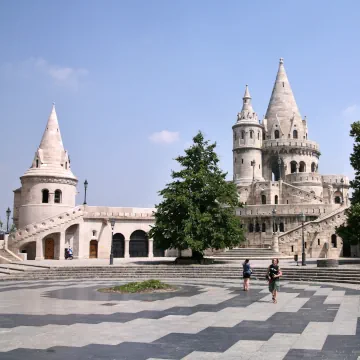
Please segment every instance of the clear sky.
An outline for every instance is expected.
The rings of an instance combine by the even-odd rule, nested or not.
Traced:
[[[71,157],[72,169],[79,180],[77,203],[83,202],[83,180],[88,179],[88,204],[93,205],[126,206],[153,206],[158,200],[157,192],[170,180],[170,170],[176,166],[173,158],[182,153],[198,130],[202,130],[208,139],[217,142],[222,168],[232,177],[232,127],[241,108],[245,84],[249,84],[255,110],[261,118],[267,108],[280,57],[285,58],[285,67],[302,116],[307,115],[310,139],[319,142],[322,154],[319,169],[322,174],[353,173],[348,161],[353,141],[348,135],[350,123],[360,119],[360,36],[360,1],[303,0],[299,1],[181,0],[102,0],[53,1],[47,0],[1,0],[0,5],[0,170],[0,218],[4,219],[7,206],[12,207],[13,190],[20,186],[19,178],[30,165],[41,139],[53,101],[55,101],[64,144]]]

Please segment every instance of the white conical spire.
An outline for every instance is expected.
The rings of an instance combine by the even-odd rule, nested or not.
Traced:
[[[301,116],[297,105],[285,70],[283,58],[280,58],[279,66],[275,82],[270,100],[266,114],[266,118],[271,125],[277,117],[285,134],[289,132],[291,124],[291,122],[297,122],[301,123]]]
[[[31,168],[26,172],[24,176],[35,176],[41,175],[58,176],[70,178],[75,178],[70,169],[70,161],[67,152],[64,148],[61,135],[58,121],[54,102],[48,119],[47,124],[40,143],[35,155]]]
[[[59,164],[62,158],[65,151],[64,149],[60,131],[56,111],[54,102],[52,108],[41,142],[39,148],[42,150],[43,162],[47,164]]]
[[[257,119],[257,115],[254,111],[252,106],[250,93],[249,90],[248,85],[246,85],[245,92],[243,98],[243,104],[242,109],[240,113],[238,113],[238,121],[246,120],[251,121],[258,121]]]

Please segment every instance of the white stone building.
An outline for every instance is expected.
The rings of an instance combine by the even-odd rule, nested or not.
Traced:
[[[335,227],[344,221],[344,211],[348,204],[349,179],[340,175],[322,175],[318,173],[320,152],[318,143],[310,140],[306,118],[301,117],[281,59],[274,87],[265,118],[260,122],[252,107],[249,90],[246,86],[242,109],[233,128],[233,141],[234,181],[237,186],[240,200],[245,206],[236,210],[246,230],[247,246],[254,247],[272,246],[276,250],[288,255],[301,254],[301,212],[305,215],[304,233],[307,253],[309,257],[339,256],[342,251],[342,242],[335,234]],[[72,246],[75,258],[109,258],[112,230],[109,219],[115,219],[113,243],[114,257],[143,257],[164,256],[164,251],[154,249],[152,240],[146,235],[154,221],[153,208],[123,208],[75,205],[77,179],[72,172],[68,154],[64,149],[54,105],[43,136],[30,168],[21,178],[21,187],[14,191],[14,222],[18,230],[9,237],[8,247],[15,255],[32,259],[63,259],[65,247]]]
[[[238,188],[239,198],[245,207],[237,210],[247,234],[247,245],[251,247],[271,246],[282,253],[288,255],[301,254],[302,230],[304,229],[306,252],[309,257],[339,256],[343,253],[342,240],[335,235],[335,227],[344,222],[344,211],[348,205],[349,178],[341,175],[322,175],[318,172],[320,152],[318,143],[310,140],[306,117],[302,118],[299,111],[284,68],[283,59],[280,59],[279,68],[265,117],[260,122],[252,106],[250,93],[247,85],[243,99],[243,107],[233,128],[233,179]],[[305,214],[303,229],[300,214]],[[344,249],[348,254],[351,249]]]

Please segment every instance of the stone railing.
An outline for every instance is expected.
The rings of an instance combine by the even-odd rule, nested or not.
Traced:
[[[295,183],[299,182],[304,183],[315,183],[319,185],[322,185],[323,179],[322,181],[323,176],[317,173],[293,173],[291,174],[287,174],[285,177],[286,181],[290,183]]]
[[[349,179],[347,176],[337,175],[323,175],[322,178],[323,183],[329,185],[329,184],[333,185],[340,186],[342,185],[341,181],[343,178],[344,182],[344,186],[348,187],[349,185]]]
[[[283,186],[288,188],[291,189],[291,193],[289,195],[298,197],[303,200],[310,203],[311,202],[315,200],[316,202],[321,204],[322,203],[324,202],[322,197],[315,195],[315,194],[301,188],[285,182],[283,182]]]
[[[308,222],[304,223],[304,232],[311,232],[309,233],[317,232],[321,232],[323,224],[327,228],[332,224],[339,225],[346,220],[345,211],[348,207],[342,206],[327,214],[322,216],[315,220]],[[301,238],[302,234],[302,224],[292,229],[279,235],[279,244],[289,243]],[[327,223],[330,222],[330,224]]]
[[[82,217],[84,213],[84,206],[77,206],[71,210],[45,219],[40,222],[30,224],[23,228],[18,230],[9,237],[9,242],[13,245],[30,237],[36,236],[38,234],[51,229],[56,228],[60,225],[62,225],[70,222],[77,218]]]
[[[264,140],[263,143],[263,149],[265,149],[275,147],[285,147],[309,149],[319,152],[320,150],[319,146],[316,142],[308,140],[294,139],[274,139],[270,140]]]

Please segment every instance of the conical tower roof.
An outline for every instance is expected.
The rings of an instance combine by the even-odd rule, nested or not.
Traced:
[[[289,132],[291,125],[291,121],[301,123],[301,116],[293,93],[285,70],[283,58],[280,58],[279,66],[275,82],[270,100],[265,117],[266,117],[270,129],[272,123],[278,119],[283,130],[285,134]]]
[[[40,176],[44,175],[49,176],[57,176],[77,179],[72,173],[70,169],[70,162],[68,154],[64,148],[61,135],[57,116],[55,107],[54,103],[48,119],[46,127],[39,146],[37,150],[31,167],[23,176]]]
[[[242,109],[240,113],[238,113],[238,122],[241,121],[249,121],[258,122],[257,114],[255,112],[252,106],[251,98],[248,86],[246,84],[245,91],[243,98],[243,104]]]

